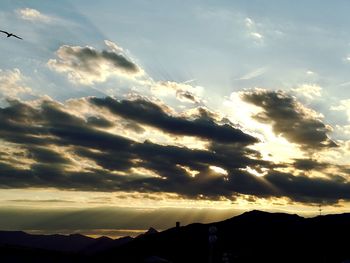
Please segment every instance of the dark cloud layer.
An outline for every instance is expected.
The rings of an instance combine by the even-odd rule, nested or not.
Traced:
[[[281,91],[271,91],[259,89],[251,91],[242,92],[241,97],[246,101],[262,108],[262,112],[253,117],[259,121],[266,123],[271,123],[275,133],[284,137],[291,142],[299,144],[303,148],[309,150],[315,150],[323,148],[336,147],[336,143],[329,138],[327,134],[331,131],[320,119],[314,116],[303,106],[297,102],[295,98]]]
[[[328,165],[330,164],[318,162],[317,160],[309,159],[295,159],[293,166],[297,169],[306,171],[317,170],[321,171],[330,166]]]
[[[281,196],[287,196],[293,200],[301,202],[309,202],[330,204],[335,203],[341,199],[346,200],[350,200],[350,183],[339,177],[331,179],[317,178],[311,178],[304,175],[294,176],[288,173],[284,173],[272,172],[265,178],[276,187],[281,190]]]
[[[223,197],[232,198],[240,194],[246,194],[258,197],[288,197],[293,200],[305,202],[335,202],[340,199],[350,199],[350,185],[339,177],[326,179],[310,178],[303,175],[296,176],[292,174],[276,172],[278,166],[274,163],[262,160],[260,153],[247,147],[257,142],[255,138],[228,124],[219,124],[206,113],[194,118],[188,118],[170,115],[158,105],[147,100],[119,101],[109,98],[102,99],[93,98],[84,101],[96,109],[108,109],[114,114],[132,123],[155,127],[165,132],[176,135],[192,135],[206,140],[210,143],[207,150],[193,149],[171,145],[162,145],[150,141],[138,142],[128,138],[105,131],[100,127],[113,127],[113,122],[101,117],[101,110],[98,115],[85,118],[75,116],[60,104],[52,101],[44,101],[38,107],[12,100],[7,108],[0,108],[0,139],[13,144],[18,148],[25,150],[22,158],[30,160],[29,165],[18,168],[15,163],[6,161],[6,158],[0,158],[0,188],[54,187],[60,189],[92,191],[135,191],[147,193],[156,192],[164,192],[175,193],[186,198],[202,198],[216,200]],[[296,160],[295,168],[303,170],[313,169],[315,165]],[[263,178],[255,176],[246,170],[247,166],[260,172],[264,169],[268,174]],[[78,169],[81,164],[73,159],[88,160],[96,165]],[[221,174],[212,169],[213,166],[220,167],[228,173]],[[193,178],[187,169],[198,172]],[[146,173],[145,169],[153,173]]]
[[[228,124],[218,125],[213,119],[207,118],[197,118],[193,120],[189,120],[181,117],[172,116],[168,114],[158,105],[152,102],[145,100],[140,100],[142,99],[131,101],[127,100],[119,101],[109,97],[105,98],[91,98],[91,102],[97,106],[106,108],[116,115],[142,123],[176,135],[181,135],[196,136],[205,139],[221,142],[232,143],[249,144],[257,142],[257,139]]]
[[[219,166],[232,171],[244,168],[248,165],[260,165],[266,162],[248,157],[254,151],[246,149],[244,146],[254,142],[254,138],[230,126],[222,126],[217,124],[212,120],[208,122],[172,117],[150,102],[138,100],[120,102],[120,105],[132,106],[125,111],[129,114],[141,114],[137,109],[142,109],[147,122],[152,122],[151,117],[156,117],[164,118],[157,127],[163,128],[169,133],[174,126],[174,134],[190,135],[204,137],[212,143],[212,150],[195,150],[184,147],[160,145],[147,141],[141,143],[113,134],[96,129],[96,120],[91,117],[84,119],[77,117],[62,109],[60,105],[54,102],[46,101],[36,108],[18,101],[12,101],[10,106],[0,110],[0,134],[2,139],[16,144],[28,151],[28,157],[35,162],[27,169],[19,169],[7,163],[0,163],[0,186],[5,187],[55,187],[65,189],[96,190],[103,191],[156,191],[175,192],[181,195],[195,197],[201,194],[215,198],[222,195],[220,187],[210,189],[210,183],[224,185],[224,178],[215,176],[209,177],[209,165]],[[69,147],[76,156],[89,159],[95,162],[101,167],[78,172],[65,169],[71,162],[63,153],[59,153],[52,150],[52,145],[62,147]],[[232,147],[226,147],[230,155],[224,154],[222,148],[219,154],[213,150],[219,147],[214,145],[215,140],[226,142],[232,140]],[[141,175],[131,172],[135,167],[146,168],[156,173],[160,177],[151,177],[147,175]],[[181,166],[185,166],[198,171],[198,177],[191,178]],[[211,136],[209,132],[196,130],[207,127],[216,132]],[[130,176],[111,174],[115,171],[127,172]],[[232,190],[226,189],[224,195],[232,195]],[[223,139],[218,137],[222,129]],[[139,117],[134,117],[130,120],[137,121]],[[126,113],[122,117],[130,117]],[[164,127],[169,123],[170,127]]]

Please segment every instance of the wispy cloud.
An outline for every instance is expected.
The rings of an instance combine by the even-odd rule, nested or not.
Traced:
[[[312,76],[317,75],[314,71],[308,70],[307,69],[306,73],[308,76]]]
[[[263,39],[263,35],[259,33],[255,32],[251,32],[250,35],[254,38],[258,40],[262,40]]]
[[[247,80],[255,78],[264,74],[267,70],[267,68],[266,67],[263,67],[256,69],[244,75],[237,79],[240,80]]]
[[[54,19],[50,17],[50,16],[42,14],[41,12],[35,9],[29,8],[25,8],[21,9],[15,10],[20,18],[28,21],[32,21],[43,22],[47,23],[52,21]]]
[[[251,18],[247,17],[244,21],[245,22],[245,26],[248,33],[248,36],[253,39],[257,42],[262,42],[264,38],[264,36],[259,30],[257,23]]]
[[[300,94],[309,99],[313,99],[317,97],[321,97],[322,93],[322,89],[319,85],[315,84],[302,84],[295,88],[291,90],[295,92],[298,94]]]
[[[185,82],[181,83],[170,81],[160,81],[156,82],[154,81],[150,81],[150,83],[151,91],[155,94],[159,95],[160,96],[165,95],[165,96],[170,94],[170,95],[174,94],[178,100],[183,101],[181,102],[197,103],[197,104],[201,102],[200,98],[203,92],[203,87],[190,85],[190,83],[194,80],[190,80]]]
[[[346,113],[348,117],[349,122],[350,120],[350,99],[345,99],[340,101],[339,105],[335,106],[331,106],[331,108],[330,109],[334,111],[342,111],[346,112]]]
[[[247,28],[251,28],[254,27],[255,23],[251,18],[247,17],[245,20],[245,24]]]
[[[346,81],[348,82],[344,82],[338,85],[340,87],[349,86],[350,85],[350,81]]]
[[[28,86],[25,83],[25,77],[24,77],[19,69],[13,69],[15,70],[10,70],[4,71],[0,70],[0,94],[1,94],[6,97],[16,97],[21,94],[30,94],[32,93],[32,89]]]

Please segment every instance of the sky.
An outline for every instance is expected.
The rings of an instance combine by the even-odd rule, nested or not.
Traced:
[[[29,230],[35,233],[63,233],[80,232],[95,236],[101,235],[120,236],[127,234],[135,235],[151,226],[161,229],[169,228],[179,221],[183,223],[217,221],[254,209],[295,213],[306,216],[318,215],[320,205],[323,213],[348,212],[350,207],[350,78],[348,73],[350,68],[349,2],[344,0],[333,2],[309,0],[301,2],[261,0],[249,1],[219,1],[203,0],[179,1],[157,0],[104,1],[77,0],[45,1],[3,0],[0,15],[1,29],[19,35],[23,40],[0,34],[0,229]]]

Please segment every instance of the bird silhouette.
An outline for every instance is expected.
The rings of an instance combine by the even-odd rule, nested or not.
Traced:
[[[1,33],[5,33],[7,36],[7,38],[12,37],[14,37],[22,40],[24,39],[12,33],[10,33],[6,31],[0,30]]]

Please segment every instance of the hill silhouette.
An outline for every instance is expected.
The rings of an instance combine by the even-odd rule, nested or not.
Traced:
[[[270,213],[258,211],[251,211],[224,221],[207,224],[196,223],[181,227],[173,228],[160,232],[152,230],[145,234],[133,239],[129,238],[119,243],[114,240],[107,238],[92,239],[94,241],[82,249],[69,250],[65,249],[51,251],[52,257],[62,261],[48,261],[52,262],[81,262],[171,262],[175,263],[200,262],[208,262],[208,257],[212,252],[213,262],[254,262],[258,261],[267,262],[329,262],[340,263],[350,258],[350,251],[347,239],[350,235],[350,214],[344,214],[321,216],[310,218],[305,218],[295,215],[280,213]],[[17,250],[17,253],[34,255],[42,253],[47,256],[49,252],[46,247],[45,252],[27,244],[26,248],[20,247],[5,247],[7,243],[3,241],[0,233],[1,252],[5,251]],[[209,230],[210,226],[215,226],[217,239],[211,248],[208,241],[209,237]],[[83,243],[90,239],[80,237]],[[0,257],[0,262],[21,262],[19,261],[3,261]],[[110,242],[116,242],[115,246]],[[12,246],[20,245],[12,243]]]
[[[67,236],[55,234],[56,235],[33,235],[26,233],[22,231],[0,231],[0,244],[14,245],[19,246],[25,247],[29,247],[41,249],[61,251],[71,252],[78,251],[82,249],[87,246],[92,245],[95,241],[95,239],[83,235],[77,234],[72,234]]]
[[[34,235],[26,233],[22,231],[0,231],[0,262],[86,262],[89,256],[105,250],[117,247],[133,240],[131,237],[124,237],[116,239],[112,239],[107,237],[92,238],[80,234],[62,235],[57,234],[51,235]]]
[[[102,254],[96,255],[96,259],[105,260],[113,259],[119,262],[143,262],[145,258],[156,256],[166,259],[170,262],[208,262],[209,251],[208,236],[208,228],[214,225],[217,229],[217,241],[214,245],[214,262],[221,262],[225,253],[231,262],[254,262],[258,261],[269,262],[341,262],[350,256],[350,252],[347,242],[342,241],[350,236],[350,214],[321,216],[313,218],[304,218],[294,215],[279,213],[270,213],[258,211],[252,211],[224,221],[208,224],[193,224],[179,228],[173,228],[154,235],[145,236],[112,250],[107,251]]]

